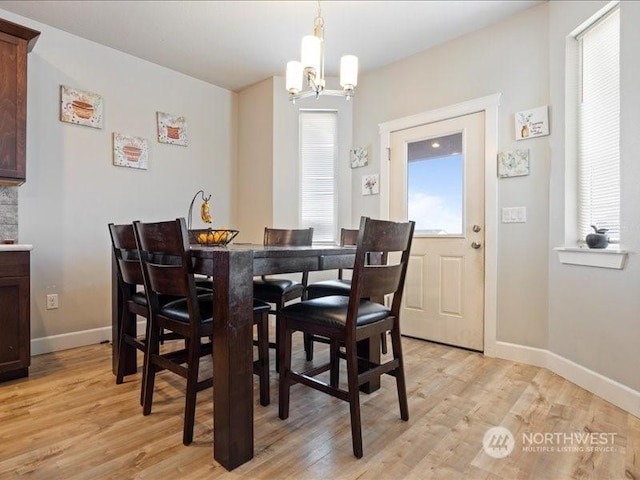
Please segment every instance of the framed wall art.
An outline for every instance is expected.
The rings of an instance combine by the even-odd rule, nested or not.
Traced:
[[[185,116],[177,116],[162,112],[157,112],[157,124],[158,142],[182,146],[187,146],[188,142],[187,135],[187,124]]]
[[[148,144],[146,139],[139,137],[125,135],[117,133],[113,133],[113,165],[118,166],[140,169],[147,169],[148,165]]]
[[[516,140],[523,140],[529,138],[540,136],[549,135],[548,106],[545,105],[534,109],[519,112],[515,114],[515,136]]]
[[[517,150],[500,152],[498,156],[498,176],[501,178],[529,175],[529,149],[524,150]]]
[[[362,195],[375,195],[379,194],[379,181],[378,174],[371,174],[367,175],[362,175]]]
[[[357,168],[365,166],[368,164],[368,150],[366,146],[364,147],[357,147],[350,150],[350,164],[351,168]]]
[[[100,129],[103,124],[103,98],[98,94],[91,92],[80,90],[66,86],[61,86],[60,97],[60,120],[64,122],[87,126]]]

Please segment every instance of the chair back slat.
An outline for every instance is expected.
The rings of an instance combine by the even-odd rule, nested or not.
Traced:
[[[341,231],[340,245],[343,246],[354,245],[354,247],[357,243],[359,231],[358,229],[348,229],[342,228]]]
[[[180,266],[149,263],[146,264],[150,287],[156,294],[160,295],[181,296],[185,297],[189,294],[188,283],[185,270]]]
[[[194,312],[198,309],[197,302],[197,296],[186,224],[183,217],[176,220],[152,223],[143,223],[136,220],[133,225],[142,267],[145,289],[147,293],[152,314],[159,310],[160,305],[158,297],[162,295],[167,295],[187,297],[190,312]],[[199,311],[190,319],[199,322]]]
[[[348,229],[342,228],[340,238],[340,246],[347,246],[356,245],[358,238],[359,230],[355,229]],[[343,280],[343,269],[338,269],[338,279]]]
[[[360,294],[361,298],[367,298],[378,297],[394,293],[397,291],[400,282],[403,269],[403,264],[395,265],[378,265],[366,266],[363,270],[360,282]]]
[[[369,225],[369,234],[364,238],[362,246],[367,252],[403,252],[409,243],[410,246],[410,241],[413,234],[413,229],[409,229],[406,223],[402,223],[372,220],[373,223]]]
[[[313,228],[299,229],[277,229],[266,227],[264,233],[264,246],[309,246],[312,244],[313,236]]]
[[[132,224],[124,224],[118,225],[111,223],[108,225],[112,243],[113,251],[120,279],[124,284],[136,286],[144,283]]]

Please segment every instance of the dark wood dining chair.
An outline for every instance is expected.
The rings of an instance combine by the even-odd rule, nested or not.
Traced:
[[[414,222],[397,223],[363,217],[361,221],[351,285],[350,296],[329,296],[307,300],[283,307],[278,314],[280,325],[279,400],[279,418],[284,419],[289,417],[290,387],[297,382],[348,402],[350,407],[353,454],[360,459],[363,454],[359,394],[359,386],[385,374],[394,376],[396,380],[401,419],[406,421],[409,417],[400,331],[400,308],[414,228]],[[321,336],[330,339],[330,356],[329,363],[300,372],[291,370],[292,336],[295,331]],[[378,364],[357,356],[357,343],[361,341],[373,341],[383,332],[391,332],[392,359]],[[347,360],[347,390],[340,388],[337,379],[338,362],[342,356]],[[367,259],[368,252],[382,252],[386,261],[373,266]],[[371,300],[391,294],[393,298],[390,308]],[[315,376],[330,370],[330,383],[323,382]]]
[[[124,381],[125,371],[125,345],[130,345],[144,353],[147,344],[149,308],[146,294],[144,290],[144,283],[135,236],[132,224],[119,224],[109,223],[108,227],[111,238],[119,285],[122,293],[124,306],[119,329],[119,338],[113,339],[113,343],[118,345],[118,356],[116,372],[116,383],[120,384]],[[198,293],[205,293],[211,290],[211,280],[196,280]],[[145,318],[145,336],[137,336],[137,316]],[[178,335],[162,332],[160,337],[161,343],[173,339],[182,339]],[[161,304],[176,300],[181,297],[169,296],[160,296],[159,300]],[[140,402],[142,406],[145,380],[144,368],[142,374]]]
[[[344,278],[343,269],[339,269],[337,278],[333,279],[315,282],[307,285],[305,296],[306,299],[311,299],[334,295],[338,295],[349,296],[351,288],[351,278]],[[304,345],[307,361],[312,361],[314,352],[314,342],[318,341],[324,343],[328,343],[328,340],[322,337],[304,334]],[[340,246],[356,246],[359,230],[342,228],[340,236]],[[367,255],[368,262],[383,262],[386,260],[381,257],[380,253],[375,254],[372,252]],[[383,355],[387,353],[387,335],[384,331],[381,335],[381,347]]]
[[[308,284],[305,293],[305,299],[311,299],[334,295],[340,295],[349,296],[351,287],[351,278],[344,278],[343,269],[339,269],[337,275],[337,279],[332,279],[320,281]],[[313,361],[314,346],[314,342],[318,341],[326,343],[328,341],[321,337],[315,337],[309,334],[304,334],[304,346],[307,361]],[[340,246],[356,245],[359,230],[342,228],[340,234]]]
[[[276,342],[270,344],[276,351],[276,370],[278,363],[278,346],[277,342],[279,327],[276,313],[289,302],[303,297],[308,280],[308,272],[303,270],[300,281],[276,277],[261,276],[253,281],[253,293],[255,298],[273,305],[270,313],[276,316]],[[264,233],[264,246],[312,246],[313,234],[313,228],[299,229],[278,229],[266,227]]]
[[[192,443],[197,392],[213,386],[213,379],[209,377],[202,380],[198,378],[200,358],[212,353],[213,315],[213,292],[198,294],[193,268],[186,225],[184,217],[171,221],[151,223],[134,222],[133,226],[141,263],[145,289],[150,310],[149,334],[144,364],[146,379],[143,403],[143,415],[151,414],[156,372],[167,369],[187,380],[184,418],[183,441],[185,445]],[[254,371],[260,375],[261,404],[268,404],[268,360],[265,356],[265,350],[268,356],[268,338],[265,334],[269,305],[261,302],[254,303],[254,324],[258,324],[259,361],[254,364]],[[164,353],[160,353],[160,334],[164,331],[175,332],[185,338],[185,348]],[[159,299],[165,295],[178,296],[183,298],[164,304]]]
[[[130,345],[143,352],[146,350],[146,339],[148,335],[148,328],[145,327],[145,337],[139,338],[136,333],[137,328],[136,321],[138,316],[148,319],[148,308],[146,296],[142,290],[144,283],[132,224],[117,225],[109,222],[108,226],[110,234],[117,273],[118,281],[122,294],[124,306],[119,329],[119,338],[114,338],[112,342],[118,346],[118,351],[116,383],[120,384],[124,381],[125,364],[124,360],[125,344]],[[144,372],[143,370],[142,384],[144,385]]]

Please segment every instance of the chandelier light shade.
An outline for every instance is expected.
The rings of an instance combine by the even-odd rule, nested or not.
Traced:
[[[341,58],[340,67],[340,84],[343,90],[327,90],[324,75],[324,19],[321,12],[320,3],[318,1],[318,12],[314,22],[314,34],[303,37],[301,47],[301,61],[291,61],[287,63],[286,76],[286,87],[290,99],[294,104],[296,100],[313,96],[317,98],[321,95],[344,96],[348,101],[353,95],[357,85],[358,67],[358,58],[353,55],[346,55]]]

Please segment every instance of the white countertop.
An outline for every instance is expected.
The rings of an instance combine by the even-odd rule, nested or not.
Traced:
[[[11,251],[29,251],[33,249],[33,245],[27,244],[0,244],[0,252]]]

